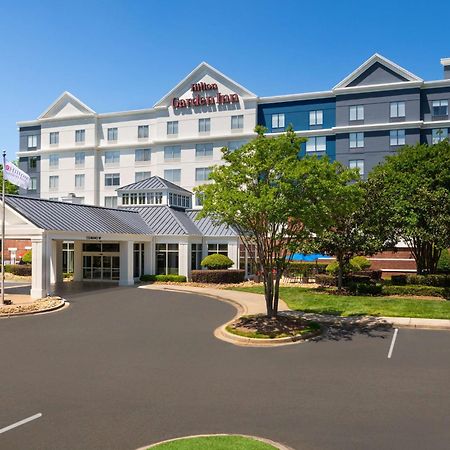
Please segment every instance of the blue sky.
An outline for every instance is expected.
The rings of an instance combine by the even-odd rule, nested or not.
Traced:
[[[450,57],[450,40],[445,19],[450,14],[450,3],[446,1],[422,2],[414,1],[327,1],[315,2],[262,0],[248,1],[137,1],[33,1],[23,0],[19,2],[2,1],[0,5],[0,148],[6,148],[10,158],[14,157],[18,147],[17,121],[34,119],[67,89],[97,112],[106,112],[150,107],[191,71],[200,61],[206,61],[260,96],[329,89],[375,52],[381,53],[426,80],[443,78],[440,57]]]

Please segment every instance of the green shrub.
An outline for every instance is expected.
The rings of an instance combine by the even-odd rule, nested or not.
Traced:
[[[170,274],[166,275],[153,275],[145,274],[140,277],[140,280],[146,282],[154,281],[165,282],[186,282],[186,277],[181,275]]]
[[[391,280],[392,285],[397,286],[403,286],[407,284],[407,275],[402,274],[400,275],[392,275]]]
[[[369,295],[373,296],[382,295],[383,286],[380,284],[374,284],[362,282],[363,283],[357,282],[353,282],[348,285],[348,290],[352,293],[358,295]]]
[[[361,284],[366,283],[366,284],[370,283],[371,279],[369,275],[351,274],[344,276],[343,281],[344,286],[348,286],[353,283],[357,283]]]
[[[232,270],[228,269],[222,270],[213,270],[192,270],[192,281],[200,283],[213,283],[217,284],[226,283],[239,283],[244,281],[245,275],[245,270]]]
[[[441,254],[440,258],[437,265],[437,269],[438,273],[449,274],[450,274],[450,252],[448,249],[444,249]]]
[[[31,251],[27,251],[22,257],[21,259],[22,263],[29,264],[33,263],[32,262],[32,255]]]
[[[350,260],[350,268],[352,272],[362,271],[370,268],[371,267],[371,263],[366,257],[362,256],[356,256]]]
[[[287,276],[310,276],[314,274],[322,274],[326,273],[327,263],[300,262],[294,261],[289,264],[286,272]]]
[[[32,272],[32,269],[30,265],[21,265],[15,264],[17,265],[13,265],[7,264],[9,265],[5,265],[5,272],[7,272],[20,276],[31,276]]]
[[[383,295],[405,295],[428,296],[440,297],[450,299],[450,288],[432,286],[420,285],[384,285],[383,288]]]
[[[438,274],[434,275],[407,275],[407,284],[416,285],[432,286],[441,287],[450,287],[450,275]]]
[[[233,266],[233,261],[225,255],[219,254],[211,254],[204,258],[201,262],[201,266],[206,267],[212,270],[222,270],[227,269]]]
[[[329,287],[334,286],[336,286],[336,279],[337,278],[332,275],[326,274],[317,274],[319,275],[315,275],[315,282],[320,285],[323,286]]]

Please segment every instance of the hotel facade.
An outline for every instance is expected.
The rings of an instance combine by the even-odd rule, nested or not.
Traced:
[[[198,217],[202,199],[192,194],[193,187],[206,183],[211,166],[222,163],[221,148],[237,149],[255,136],[254,129],[257,124],[267,127],[269,135],[278,135],[291,124],[297,134],[307,139],[300,149],[300,155],[315,154],[360,170],[365,178],[371,169],[405,144],[434,143],[447,138],[450,125],[448,106],[450,99],[450,58],[441,60],[444,70],[443,80],[426,81],[376,53],[329,91],[260,97],[206,63],[202,63],[150,109],[99,114],[66,91],[36,119],[18,123],[20,139],[18,156],[20,168],[29,174],[32,180],[31,189],[7,198],[7,239],[31,239],[33,260],[32,295],[36,298],[45,294],[55,282],[61,281],[63,271],[73,271],[75,280],[116,280],[128,286],[145,273],[176,273],[189,277],[192,270],[200,268],[201,258],[212,253],[226,254],[234,261],[234,268],[249,270],[249,262],[235,231]],[[415,271],[414,260],[406,248],[372,257],[372,267],[390,273]],[[17,259],[17,247],[8,249]]]

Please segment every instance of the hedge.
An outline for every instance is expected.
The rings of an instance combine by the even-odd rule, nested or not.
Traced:
[[[294,261],[289,263],[286,273],[293,276],[308,276],[315,273],[321,274],[325,274],[328,263],[323,263],[301,262],[296,262]]]
[[[396,286],[417,285],[425,286],[446,287],[450,287],[450,275],[435,275],[392,275],[391,280],[392,285]]]
[[[382,291],[384,295],[407,295],[426,296],[430,296],[441,297],[446,299],[450,299],[450,288],[432,286],[420,285],[407,285],[403,286],[395,285],[384,285]]]
[[[20,276],[31,276],[32,273],[32,269],[30,265],[21,265],[15,264],[17,265],[11,265],[7,264],[6,266],[5,264],[5,272],[7,272]]]
[[[229,269],[225,270],[192,270],[192,281],[200,283],[213,283],[217,284],[226,283],[239,283],[244,281],[245,275],[245,270],[234,270]]]
[[[186,282],[186,277],[181,275],[167,274],[169,275],[151,275],[145,274],[147,275],[142,275],[140,278],[141,281],[148,282],[152,281],[153,282],[157,281],[162,282]]]
[[[322,286],[330,287],[331,286],[336,286],[336,279],[334,276],[326,274],[319,274],[314,277],[316,283]]]
[[[206,267],[211,270],[225,270],[233,266],[234,262],[226,256],[221,254],[212,254],[205,257],[201,262],[201,266]]]
[[[383,286],[380,284],[363,283],[357,282],[353,282],[348,285],[348,291],[353,294],[360,295],[372,295],[370,296],[382,295],[383,291]]]

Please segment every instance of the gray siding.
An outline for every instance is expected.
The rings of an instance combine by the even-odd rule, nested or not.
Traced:
[[[350,149],[349,142],[349,133],[338,134],[336,137],[336,160],[348,167],[349,161],[359,159],[364,160],[364,167],[366,176],[376,165],[383,161],[386,156],[393,155],[400,148],[395,146],[390,146],[390,131],[380,131],[364,132],[364,148],[354,148]],[[420,141],[420,131],[417,129],[406,130],[406,145],[414,145]]]
[[[349,86],[357,86],[372,85],[405,81],[408,81],[385,66],[378,62],[374,64],[348,85]]]
[[[448,100],[450,104],[450,87],[442,87],[444,88],[426,89],[422,90],[421,95],[421,103],[422,119],[425,121],[440,120],[449,118],[448,116],[442,117],[443,116],[433,118],[432,113],[432,100]]]
[[[444,79],[450,79],[450,65],[446,66],[444,66]]]
[[[378,92],[343,95],[338,95],[336,99],[336,126],[346,126],[350,124],[369,124],[408,121],[416,121],[420,120],[420,89],[400,89],[394,91]],[[390,102],[401,101],[405,102],[405,109],[406,117],[403,119],[390,119]],[[355,105],[364,105],[364,121],[354,121],[350,122],[349,117],[350,106]]]

